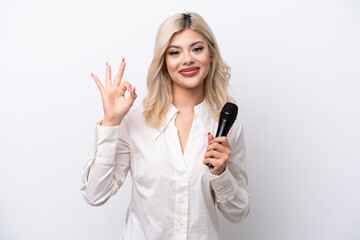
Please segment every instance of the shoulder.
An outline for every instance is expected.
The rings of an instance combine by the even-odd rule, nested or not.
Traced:
[[[149,126],[146,121],[143,115],[143,106],[139,105],[141,106],[133,106],[126,115],[124,119],[125,122],[129,129],[141,128],[142,129]]]
[[[228,134],[228,139],[229,143],[233,143],[241,141],[243,141],[244,135],[244,130],[243,126],[239,120],[237,119],[234,123],[230,130]]]
[[[241,120],[236,119],[238,120],[235,120],[234,125],[233,123],[232,130],[233,128],[235,132],[241,132],[243,130],[243,126],[240,121]]]
[[[127,121],[132,120],[137,119],[141,117],[142,117],[143,108],[140,104],[140,106],[133,106],[129,111],[125,117],[126,120],[127,118]]]

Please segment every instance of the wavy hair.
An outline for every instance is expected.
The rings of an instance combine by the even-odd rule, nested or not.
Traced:
[[[224,103],[235,100],[228,94],[227,88],[230,77],[230,67],[225,63],[220,54],[219,48],[214,35],[210,28],[203,18],[198,13],[190,12],[192,13],[176,14],[168,18],[161,24],[157,33],[155,41],[154,55],[148,70],[147,81],[148,94],[143,101],[144,110],[143,115],[148,124],[153,127],[159,129],[173,100],[172,89],[172,82],[165,63],[165,53],[172,37],[176,33],[182,32],[188,28],[202,34],[208,44],[210,55],[212,59],[208,73],[204,80],[204,94],[205,100],[213,109],[214,117],[218,116]]]

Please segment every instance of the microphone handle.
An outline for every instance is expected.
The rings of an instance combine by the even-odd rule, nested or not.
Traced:
[[[232,122],[227,120],[228,119],[221,119],[221,122],[219,124],[216,135],[214,136],[217,137],[224,136],[226,137],[229,131],[233,124]]]
[[[217,132],[215,137],[224,136],[226,137],[229,131],[233,124],[232,122],[225,119],[220,119],[221,121],[218,126]],[[209,163],[205,164],[210,168],[214,168],[215,167],[211,164]]]

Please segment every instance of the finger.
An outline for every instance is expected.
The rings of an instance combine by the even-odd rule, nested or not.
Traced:
[[[218,137],[213,140],[215,142],[219,143],[228,148],[230,148],[230,145],[226,137],[222,136],[220,137]]]
[[[122,96],[124,96],[126,91],[131,92],[131,87],[132,87],[130,83],[126,81],[125,80],[122,84],[121,82],[120,88],[120,92]]]
[[[223,144],[216,142],[213,143],[207,147],[207,152],[214,151],[218,152],[223,155],[222,156],[221,158],[228,159],[231,155],[231,148],[227,141],[227,140],[223,142]]]
[[[137,95],[135,91],[136,91],[134,86],[133,88],[131,88],[130,94],[128,100],[130,101],[131,105],[132,105],[137,97]]]
[[[227,148],[223,145],[219,143],[215,142],[213,142],[213,143],[207,146],[207,151],[215,150],[221,152],[226,152]]]
[[[219,159],[217,160],[222,159],[223,159],[227,156],[224,153],[213,150],[209,151],[207,151],[204,156],[206,158],[210,158]]]
[[[221,166],[227,165],[227,162],[229,162],[225,159],[219,159],[208,157],[204,157],[204,161],[203,159],[204,164],[210,164],[216,168],[223,167]]]
[[[106,88],[110,87],[112,86],[111,77],[111,68],[109,64],[108,63],[107,61],[106,64],[106,79],[105,84]]]
[[[102,84],[96,75],[95,75],[91,73],[91,75],[95,81],[95,82],[97,85],[101,93],[104,91],[104,88]]]
[[[204,158],[203,163],[204,164],[210,167],[209,164],[213,167],[210,168],[216,168],[217,164],[218,164],[216,160],[212,158]]]
[[[213,135],[209,132],[208,133],[208,144],[212,144],[212,140],[214,139]]]
[[[119,87],[121,82],[122,77],[124,72],[126,63],[125,64],[125,59],[123,58],[118,71],[115,77],[114,83],[114,87],[115,86]]]

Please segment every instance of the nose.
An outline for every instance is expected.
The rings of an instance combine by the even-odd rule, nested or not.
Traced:
[[[194,59],[192,55],[190,54],[192,53],[187,52],[183,54],[183,63],[188,65],[194,63],[195,60]]]

